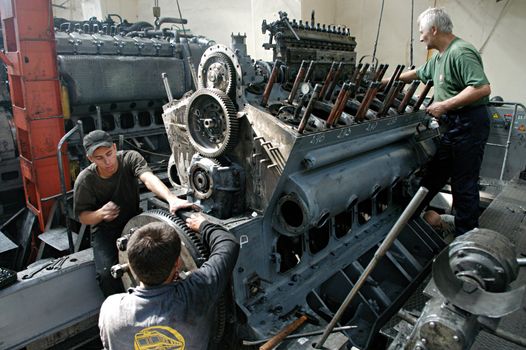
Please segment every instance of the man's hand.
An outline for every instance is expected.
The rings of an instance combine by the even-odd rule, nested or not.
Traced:
[[[439,118],[447,112],[448,110],[445,103],[443,102],[433,102],[431,105],[426,108],[426,112],[431,115],[438,119]]]
[[[188,200],[181,199],[174,195],[169,195],[171,196],[168,196],[167,200],[169,204],[169,209],[171,213],[175,213],[177,211],[181,209],[188,208],[192,208],[193,204],[187,201]]]
[[[186,219],[186,223],[189,228],[194,231],[199,232],[199,229],[201,225],[206,219],[202,214],[198,213],[197,214],[193,214],[188,218]]]
[[[110,201],[98,210],[101,217],[103,221],[112,221],[117,218],[118,214],[119,216],[120,208],[114,202]]]

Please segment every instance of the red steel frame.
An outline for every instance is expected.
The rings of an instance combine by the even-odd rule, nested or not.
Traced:
[[[3,31],[5,53],[0,55],[7,66],[14,120],[16,128],[21,170],[27,206],[38,218],[41,231],[44,230],[46,220],[53,202],[42,200],[61,193],[57,154],[57,144],[65,132],[62,111],[58,76],[51,0],[0,0],[0,14]],[[62,153],[67,189],[71,188],[67,155]]]

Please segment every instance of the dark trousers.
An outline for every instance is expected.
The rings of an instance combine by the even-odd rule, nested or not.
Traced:
[[[111,276],[111,267],[118,263],[118,251],[116,245],[116,241],[120,236],[120,232],[97,230],[96,232],[92,233],[91,240],[93,250],[96,273],[96,278],[105,297],[117,293],[124,292],[124,288],[121,279],[116,279]]]
[[[455,234],[460,235],[478,226],[479,206],[479,195],[478,180],[485,146],[489,133],[489,113],[486,106],[479,106],[474,108],[457,111],[448,114],[445,121],[449,123],[448,130],[441,139],[437,152],[425,168],[425,174],[420,185],[426,187],[429,192],[423,203],[422,207],[428,204],[431,200],[443,187],[450,178],[453,200],[453,206],[455,210]]]

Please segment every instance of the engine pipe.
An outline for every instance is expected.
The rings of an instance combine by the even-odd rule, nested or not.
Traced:
[[[356,114],[355,119],[357,122],[361,122],[364,118],[367,110],[372,101],[376,95],[380,86],[381,86],[381,82],[371,82],[366,93],[360,106]]]
[[[398,113],[402,114],[404,113],[407,106],[411,100],[419,85],[420,85],[420,80],[416,80],[411,83],[411,84],[407,90],[405,95],[397,110]]]
[[[377,117],[380,118],[385,116],[392,105],[393,104],[396,97],[399,93],[401,89],[403,86],[403,82],[401,81],[396,81],[388,92],[386,97],[384,100],[382,107],[378,113],[377,112]]]
[[[413,107],[412,111],[414,112],[418,111],[428,93],[433,85],[433,82],[434,81],[430,80],[426,83],[425,87],[419,97],[417,101]]]
[[[276,62],[275,62],[270,76],[264,91],[262,99],[261,104],[262,107],[266,107],[270,96],[271,91],[275,82],[276,81],[279,70],[280,65],[280,61],[276,60]]]
[[[336,62],[333,62],[326,76],[326,78],[320,91],[319,96],[323,98],[323,97],[325,94],[325,92],[328,88],[331,83],[334,79],[336,72]]]
[[[306,71],[305,66],[305,61],[302,61],[301,65],[296,76],[293,86],[287,100],[291,104],[295,98],[297,91],[302,80],[304,79]]]
[[[313,92],[305,110],[304,114],[298,127],[298,133],[302,134],[306,126],[311,113],[315,103],[318,99],[320,95],[320,92],[322,88],[320,84],[316,84],[314,88]]]
[[[330,84],[329,88],[328,88],[324,98],[326,100],[330,100],[332,96],[333,92],[343,70],[343,62],[339,62],[338,67]]]
[[[343,100],[345,95],[351,86],[347,83],[344,83],[338,95],[329,115],[327,119],[327,127],[331,126],[333,124],[337,111],[339,108]]]

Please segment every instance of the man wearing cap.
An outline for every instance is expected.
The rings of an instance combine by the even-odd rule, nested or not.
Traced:
[[[141,180],[147,188],[161,198],[169,203],[170,211],[174,212],[182,208],[192,207],[192,204],[175,196],[152,172],[143,157],[136,151],[117,151],[116,146],[109,134],[101,130],[94,130],[85,136],[83,142],[87,156],[91,164],[78,175],[74,187],[74,210],[81,223],[91,226],[91,236],[97,279],[105,296],[124,291],[121,279],[114,279],[110,272],[111,267],[118,262],[118,254],[116,246],[116,240],[120,235],[125,225],[131,218],[140,213],[139,200],[139,187],[137,179]]]

